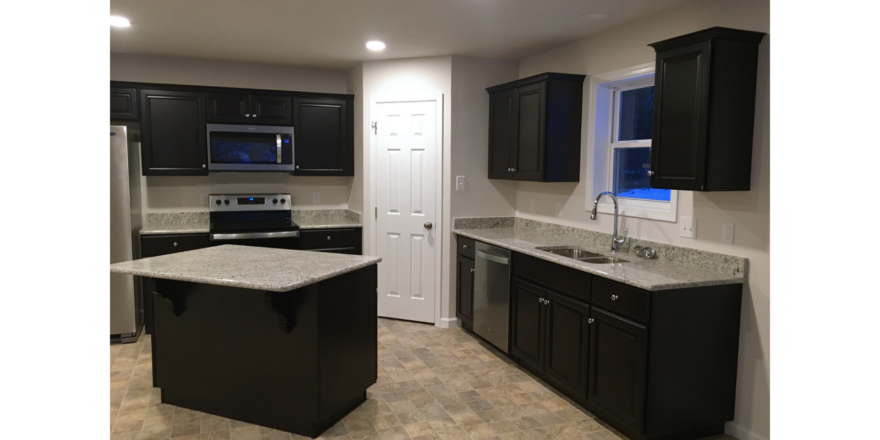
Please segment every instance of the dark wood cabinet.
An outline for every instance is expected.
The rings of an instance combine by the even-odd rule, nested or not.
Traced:
[[[345,228],[343,229],[318,229],[300,230],[300,236],[299,249],[303,250],[358,255],[362,255],[362,228]]]
[[[293,104],[295,168],[294,175],[354,176],[353,120],[353,101],[348,99],[322,98],[294,98]]]
[[[137,88],[110,87],[110,120],[138,120],[138,103]]]
[[[511,318],[510,351],[519,358],[520,363],[524,364],[537,372],[543,372],[544,356],[544,323],[545,317],[543,300],[546,296],[546,290],[527,282],[513,278],[511,284]]]
[[[214,123],[241,124],[254,124],[291,125],[292,117],[292,99],[288,96],[276,96],[246,93],[229,93],[219,92],[217,93],[208,93],[207,98],[208,105],[207,122]]]
[[[205,248],[211,246],[208,233],[203,234],[183,234],[161,235],[141,235],[141,252],[142,258],[146,258],[186,251]],[[153,332],[153,312],[152,295],[147,288],[149,281],[148,279],[142,279],[143,285],[143,299],[144,309],[145,331],[148,335]]]
[[[656,63],[651,168],[651,187],[658,188],[703,191],[750,190],[751,165],[757,78],[758,46],[765,34],[717,27],[652,44],[656,52]]]
[[[553,182],[578,182],[579,178],[582,100],[584,75],[547,73],[488,88],[490,97],[489,134],[489,178],[496,179]]]
[[[207,163],[205,108],[205,94],[200,92],[161,90],[140,90],[141,118],[141,133],[142,175],[208,175]]]
[[[462,323],[465,328],[473,329],[473,309],[474,305],[473,298],[475,261],[459,254],[456,261],[456,272],[457,276],[456,291],[456,316]]]
[[[641,431],[644,425],[648,336],[648,328],[595,308],[591,311],[592,327],[590,342],[591,353],[589,367],[589,400],[591,405],[600,407],[619,421]]]

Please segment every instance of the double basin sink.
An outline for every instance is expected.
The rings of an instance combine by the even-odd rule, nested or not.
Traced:
[[[619,258],[610,257],[576,248],[541,247],[537,247],[536,249],[584,262],[594,264],[611,264],[626,263],[630,261]]]

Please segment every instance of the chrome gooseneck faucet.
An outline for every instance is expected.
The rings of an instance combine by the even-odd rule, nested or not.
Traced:
[[[597,196],[594,201],[590,218],[592,220],[597,220],[597,208],[600,200],[603,195],[607,195],[611,197],[614,203],[614,225],[611,248],[611,252],[617,252],[619,245],[625,243],[626,237],[618,238],[618,204],[617,197],[612,192],[604,191]]]

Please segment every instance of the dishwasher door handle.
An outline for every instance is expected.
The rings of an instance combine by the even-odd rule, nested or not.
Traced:
[[[478,248],[476,251],[476,255],[489,261],[490,261],[505,265],[508,265],[509,259],[507,258],[497,256],[486,253],[481,251]]]

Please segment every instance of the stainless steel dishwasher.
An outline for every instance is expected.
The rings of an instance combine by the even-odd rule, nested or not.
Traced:
[[[510,251],[480,242],[476,242],[475,277],[474,293],[473,326],[474,332],[503,352],[508,353],[509,306],[510,302],[509,290],[510,274]]]

